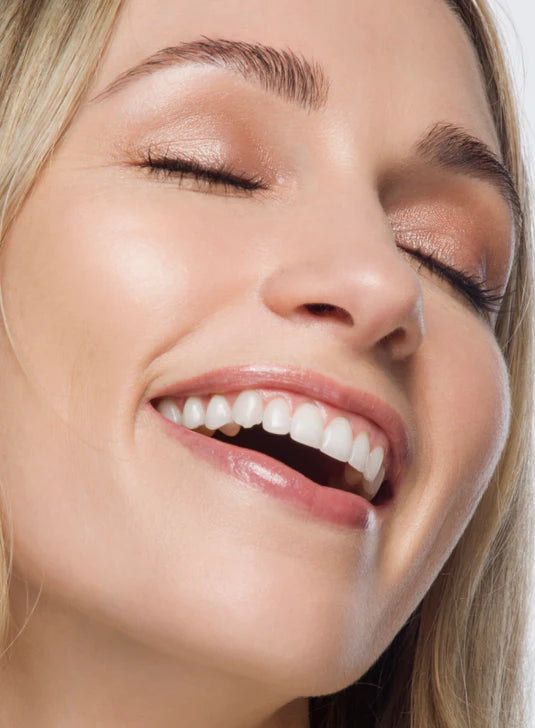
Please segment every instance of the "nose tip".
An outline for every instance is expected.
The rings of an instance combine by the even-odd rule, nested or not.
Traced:
[[[376,246],[364,254],[357,252],[333,259],[325,256],[310,257],[306,260],[296,260],[279,268],[271,274],[264,284],[262,294],[265,305],[277,315],[302,325],[328,328],[348,341],[353,349],[366,350],[373,349],[388,353],[392,359],[401,360],[411,356],[420,346],[425,335],[422,292],[420,280],[415,270],[399,254],[394,245]]]

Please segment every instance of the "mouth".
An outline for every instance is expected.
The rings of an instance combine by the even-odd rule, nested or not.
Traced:
[[[192,451],[247,483],[255,485],[331,521],[365,528],[396,499],[402,481],[412,458],[412,447],[407,425],[394,409],[371,393],[355,390],[311,371],[289,367],[246,365],[216,370],[177,384],[162,387],[147,403],[158,412],[169,433]]]
[[[202,425],[191,430],[199,434],[241,449],[266,455],[318,485],[357,494],[375,506],[385,505],[392,499],[392,490],[385,476],[385,467],[380,467],[377,477],[372,480],[365,480],[363,472],[346,463],[335,459],[310,446],[292,440],[290,435],[278,435],[268,432],[260,425],[255,425],[249,428],[242,428],[232,422],[217,430],[211,430]],[[172,405],[167,401],[163,400],[155,405],[157,410],[165,417]]]
[[[219,429],[213,437],[224,442],[265,454],[301,474],[318,485],[354,493],[361,496],[375,506],[387,504],[392,496],[392,490],[385,476],[385,467],[381,466],[376,477],[368,481],[362,472],[350,465],[339,461],[314,448],[294,441],[290,435],[281,436],[265,432],[260,424],[250,429],[241,431],[236,435],[227,436]]]

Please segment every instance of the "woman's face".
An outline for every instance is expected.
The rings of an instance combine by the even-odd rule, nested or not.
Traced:
[[[495,316],[476,309],[464,293],[414,257],[419,249],[503,292],[510,273],[513,241],[511,212],[493,179],[460,166],[453,124],[500,153],[474,53],[460,24],[443,1],[263,0],[202,2],[130,0],[125,6],[90,91],[11,230],[0,259],[0,280],[6,323],[0,337],[3,499],[14,526],[14,573],[54,609],[81,612],[77,630],[94,638],[101,624],[171,657],[263,684],[286,697],[334,692],[360,677],[387,646],[424,595],[465,528],[493,472],[507,436],[509,399],[507,371],[495,338]],[[279,396],[295,411],[301,403],[316,403],[325,428],[336,417],[386,448],[393,481],[372,505],[334,485],[328,493],[274,461],[234,446],[169,422],[153,406],[170,393],[181,408],[186,396],[226,395],[231,405],[242,390],[259,390],[262,408]],[[281,62],[253,67],[243,48],[219,39],[293,51],[314,66],[293,84],[281,78]],[[168,156],[233,173],[235,181],[217,182],[159,168]],[[113,81],[154,53],[176,45],[179,49],[118,83]],[[317,447],[303,449],[297,461],[316,469]],[[28,630],[41,619],[38,607]]]

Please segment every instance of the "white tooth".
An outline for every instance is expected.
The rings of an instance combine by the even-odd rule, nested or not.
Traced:
[[[210,400],[206,411],[205,426],[215,430],[232,421],[231,409],[225,397],[221,395],[213,395]]]
[[[180,410],[175,402],[172,398],[168,397],[163,397],[159,402],[155,408],[167,419],[175,423],[180,425],[182,422],[182,418]]]
[[[266,405],[263,415],[262,424],[263,429],[268,432],[281,435],[288,434],[290,430],[290,422],[291,420],[289,407],[286,401],[282,398],[275,398]]]
[[[359,484],[362,479],[362,475],[359,471],[354,469],[349,463],[347,463],[344,470],[344,478],[346,482],[349,486],[355,486]]]
[[[193,429],[205,424],[205,416],[203,403],[199,397],[191,396],[186,399],[183,412],[183,424],[186,428]]]
[[[364,478],[370,482],[374,481],[382,465],[384,457],[384,449],[380,446],[378,446],[370,453],[367,464],[363,472]]]
[[[232,420],[245,428],[249,428],[262,423],[263,413],[263,404],[262,399],[259,393],[253,390],[247,390],[240,393],[234,403],[232,410]]]
[[[219,430],[228,436],[233,437],[239,433],[241,426],[235,422],[231,422],[227,424],[220,427]]]
[[[369,454],[369,440],[366,432],[362,432],[354,439],[351,455],[348,462],[357,470],[363,472],[366,466]]]
[[[291,419],[290,437],[295,441],[306,445],[318,448],[320,447],[322,440],[324,424],[321,413],[317,406],[311,403],[304,403],[298,407]]]
[[[353,435],[351,427],[348,421],[345,417],[335,417],[329,424],[323,433],[320,451],[339,461],[347,462],[351,454],[353,442]]]
[[[385,473],[385,468],[381,467],[375,478],[372,482],[365,480],[362,481],[361,487],[367,498],[371,501],[377,494],[383,481]]]

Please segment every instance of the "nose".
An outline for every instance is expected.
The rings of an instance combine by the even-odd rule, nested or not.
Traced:
[[[280,317],[310,326],[328,327],[347,339],[354,350],[382,349],[394,360],[407,359],[420,347],[425,334],[421,281],[415,269],[398,251],[389,222],[378,200],[372,205],[366,205],[366,214],[360,215],[360,225],[355,216],[355,205],[351,219],[339,209],[339,216],[331,209],[324,219],[317,209],[314,218],[300,231],[285,230],[285,244],[279,251],[278,265],[265,280],[261,292],[264,304]]]

